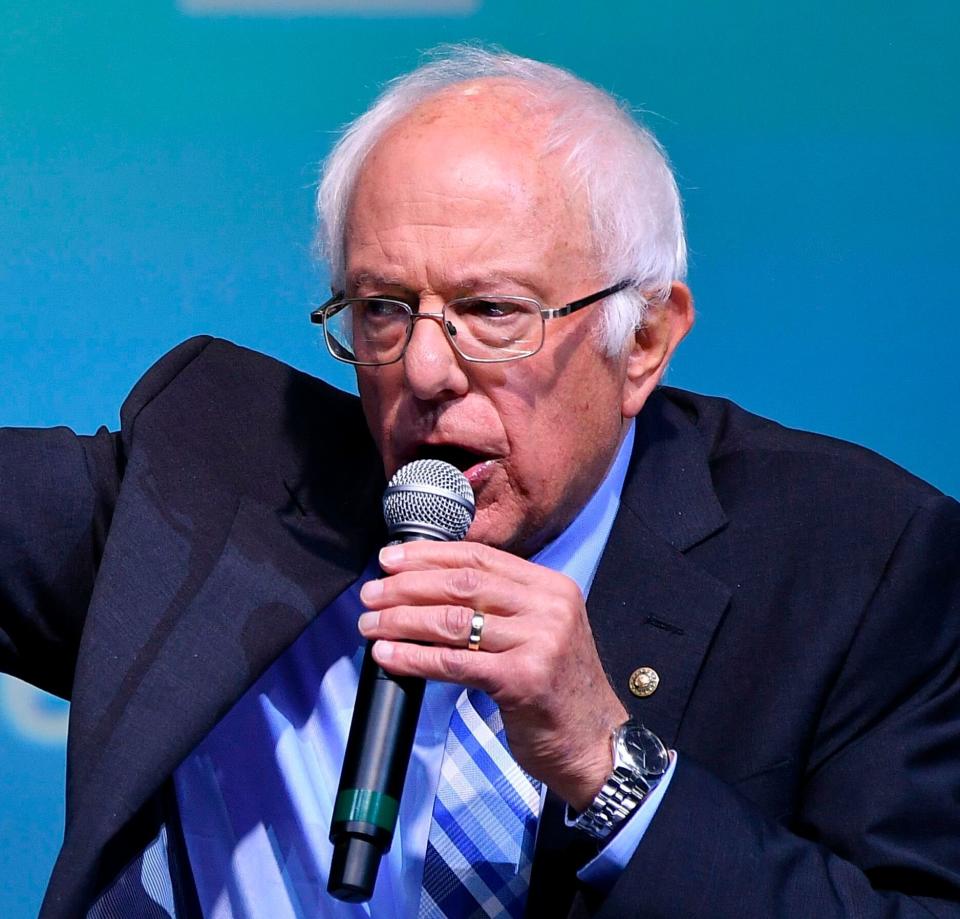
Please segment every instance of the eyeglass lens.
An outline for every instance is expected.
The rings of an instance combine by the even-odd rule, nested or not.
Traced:
[[[453,345],[464,357],[480,360],[510,360],[534,354],[542,344],[543,324],[539,306],[533,301],[520,298],[465,298],[452,301],[445,306],[444,317],[447,335]],[[328,343],[335,356],[354,362],[366,364],[386,364],[398,360],[403,353],[417,315],[400,302],[369,298],[352,300],[334,306],[326,315],[324,325]]]

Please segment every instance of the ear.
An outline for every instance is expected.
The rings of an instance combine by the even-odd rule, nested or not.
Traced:
[[[621,404],[621,411],[624,418],[633,418],[639,413],[651,393],[660,382],[677,347],[693,325],[694,313],[692,294],[684,283],[676,281],[671,284],[668,299],[650,303],[643,326],[635,331],[624,355],[626,365]]]

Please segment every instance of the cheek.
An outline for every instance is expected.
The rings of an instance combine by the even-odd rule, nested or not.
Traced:
[[[542,394],[541,398],[510,420],[518,471],[531,486],[549,493],[565,490],[571,480],[579,477],[594,461],[598,455],[607,455],[607,446],[618,439],[622,421],[619,402],[614,387],[595,384],[591,386],[562,386]]]
[[[514,447],[533,446],[545,452],[570,451],[570,441],[576,439],[579,431],[592,428],[601,416],[605,418],[618,408],[606,391],[601,393],[590,378],[571,365],[555,377],[504,391],[498,401],[500,415],[509,431]]]
[[[510,446],[509,470],[513,488],[518,494],[542,496],[562,487],[562,480],[570,459],[569,442],[572,423],[567,411],[542,392],[539,398],[529,398],[530,391],[509,400],[500,400],[498,407],[500,419],[508,435]]]
[[[397,390],[389,386],[384,379],[368,370],[358,370],[358,388],[360,395],[362,408],[371,434],[381,454],[386,459],[386,453],[389,447],[390,434],[392,427],[391,418],[396,414],[395,400],[391,400],[390,393]]]

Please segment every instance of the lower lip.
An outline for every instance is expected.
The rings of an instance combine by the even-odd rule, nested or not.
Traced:
[[[496,463],[496,460],[488,460],[473,466],[464,471],[464,475],[467,479],[472,489],[476,491],[490,476]]]

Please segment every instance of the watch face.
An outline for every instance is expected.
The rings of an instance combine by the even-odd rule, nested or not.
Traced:
[[[654,776],[663,775],[669,764],[669,755],[661,741],[651,732],[642,726],[628,723],[620,734],[618,745],[623,756],[631,766],[644,774]]]

